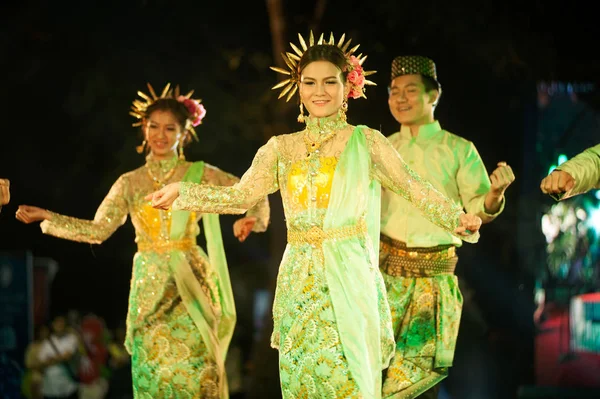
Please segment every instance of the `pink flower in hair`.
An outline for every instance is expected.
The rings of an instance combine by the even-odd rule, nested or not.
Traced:
[[[348,94],[348,98],[356,99],[364,96],[364,92],[365,78],[363,69],[358,60],[355,56],[351,56],[348,61],[348,68],[347,81],[351,84],[351,88]]]
[[[347,79],[350,83],[355,84],[357,81],[359,77],[359,73],[355,70],[353,70],[347,74]]]
[[[178,96],[177,101],[181,102],[187,109],[190,114],[189,119],[194,127],[198,126],[202,121],[202,120],[206,114],[206,110],[202,104],[195,100],[189,99],[184,96]]]
[[[358,99],[359,98],[362,96],[362,91],[363,90],[359,91],[355,89],[350,89],[350,90],[348,94],[348,98]]]
[[[350,62],[352,65],[353,70],[357,71],[360,75],[361,74],[363,73],[363,69],[359,62],[359,61],[356,56],[351,56],[350,58]]]
[[[200,123],[201,125],[202,120],[206,114],[206,110],[204,106],[203,105],[198,103],[197,106],[197,114],[192,124],[194,127],[199,125]]]
[[[365,83],[365,78],[363,74],[359,74],[356,81],[353,83],[357,86],[361,88],[363,88]]]

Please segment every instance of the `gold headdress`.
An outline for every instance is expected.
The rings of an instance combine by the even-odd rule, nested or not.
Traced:
[[[189,131],[196,140],[198,140],[194,127],[200,124],[206,113],[205,107],[201,104],[202,99],[191,99],[194,89],[184,95],[181,95],[179,85],[176,86],[174,90],[170,88],[170,82],[165,86],[160,96],[157,95],[150,83],[146,83],[150,94],[149,96],[141,91],[136,92],[144,101],[136,99],[133,102],[129,114],[139,120],[131,126],[142,126],[144,120],[147,116],[147,108],[159,99],[174,99],[184,104],[188,110],[190,114],[186,122],[185,130]]]
[[[345,33],[336,42],[332,32],[328,41],[324,41],[323,33],[315,43],[313,32],[310,31],[308,46],[302,35],[298,33],[299,39],[300,47],[290,43],[294,53],[288,52],[281,54],[289,70],[277,67],[269,67],[274,71],[290,77],[272,87],[273,90],[283,88],[278,96],[278,100],[287,94],[286,102],[291,99],[298,89],[300,81],[300,73],[298,69],[300,59],[308,48],[317,45],[334,45],[341,49],[348,61],[348,73],[357,72],[353,77],[353,81],[349,79],[352,86],[349,96],[353,98],[364,97],[364,85],[376,85],[375,83],[364,78],[377,72],[375,71],[364,71],[361,66],[368,56],[361,54],[357,56],[353,55],[360,45],[358,44],[348,50],[352,39],[345,40]]]

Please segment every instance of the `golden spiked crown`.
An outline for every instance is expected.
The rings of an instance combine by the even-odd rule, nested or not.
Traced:
[[[190,112],[190,116],[187,121],[186,125],[184,129],[189,131],[196,140],[198,140],[194,127],[200,123],[205,113],[204,107],[200,105],[202,99],[191,99],[194,89],[183,95],[181,94],[179,84],[173,90],[168,82],[162,91],[159,97],[150,83],[146,83],[150,94],[146,94],[141,91],[137,91],[138,96],[144,100],[135,99],[132,104],[129,114],[139,120],[131,125],[135,127],[142,126],[147,115],[147,108],[159,99],[174,99],[183,103]]]
[[[361,44],[358,44],[349,49],[352,39],[346,40],[345,33],[336,41],[332,32],[328,41],[325,41],[323,33],[316,42],[312,31],[310,31],[308,45],[304,38],[298,33],[300,47],[297,46],[290,42],[293,52],[288,52],[281,54],[289,70],[277,67],[269,67],[274,71],[290,77],[272,87],[272,90],[283,88],[277,99],[287,95],[286,102],[291,99],[298,89],[300,80],[299,62],[307,49],[315,45],[334,45],[341,49],[348,61],[350,70],[354,68],[352,60],[357,62],[363,76],[368,76],[377,72],[375,71],[362,71],[362,63],[366,60],[367,55],[360,54],[353,59],[352,58],[354,54]],[[360,91],[362,97],[365,97],[363,85],[376,85],[374,82],[364,79],[364,83],[355,89]]]

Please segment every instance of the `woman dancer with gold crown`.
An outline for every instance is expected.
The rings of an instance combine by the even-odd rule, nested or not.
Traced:
[[[177,86],[173,91],[168,84],[159,97],[149,84],[150,96],[138,91],[143,100],[134,100],[131,114],[140,120],[133,126],[142,126],[144,141],[138,152],[148,151],[145,165],[120,177],[113,186],[96,213],[94,220],[82,220],[30,206],[20,206],[16,218],[25,223],[40,221],[43,233],[70,240],[98,244],[108,238],[130,215],[135,228],[138,251],[134,258],[127,322],[126,346],[131,355],[135,398],[227,398],[228,394],[224,362],[235,324],[236,316],[222,240],[218,216],[186,211],[164,211],[153,209],[143,197],[169,183],[182,181],[212,185],[232,185],[240,179],[202,162],[185,162],[183,148],[196,134],[194,128],[200,124],[206,112],[200,101],[191,98],[192,92],[182,96]],[[269,219],[268,200],[264,197],[250,212],[234,224],[234,233],[242,242],[251,231],[265,232]],[[207,243],[208,256],[196,243],[201,217]]]
[[[283,56],[290,70],[271,68],[289,77],[273,88],[285,87],[279,97],[287,95],[287,101],[299,90],[300,98],[300,120],[306,121],[306,128],[300,132],[273,137],[258,152],[251,166],[239,183],[231,187],[213,187],[186,182],[172,184],[147,197],[158,209],[179,209],[221,213],[241,213],[269,193],[281,190],[288,231],[288,244],[280,268],[274,306],[274,327],[271,346],[279,349],[281,387],[284,398],[381,398],[381,372],[388,365],[394,346],[390,313],[378,265],[379,213],[381,184],[407,198],[436,224],[468,241],[478,241],[479,217],[464,214],[462,210],[411,171],[382,134],[365,126],[350,126],[346,120],[347,99],[364,97],[365,76],[372,73],[361,68],[366,56],[353,56],[358,46],[350,49],[344,35],[337,42],[332,35],[326,43],[322,36],[316,43],[311,31],[308,45],[300,35],[300,47],[292,45],[293,52]],[[304,106],[310,115],[304,117]]]

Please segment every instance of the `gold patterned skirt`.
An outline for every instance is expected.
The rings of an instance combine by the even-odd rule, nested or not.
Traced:
[[[138,399],[218,399],[219,383],[217,368],[214,359],[209,355],[205,344],[198,330],[181,299],[175,282],[169,270],[167,255],[150,252],[138,252],[135,257],[128,317],[128,334],[126,342],[127,347],[132,356],[132,370],[134,397]],[[203,289],[214,301],[216,290],[210,267],[202,253],[197,249],[186,254],[196,276],[202,283]]]
[[[339,335],[332,303],[326,281],[323,266],[320,257],[315,254],[319,249],[314,250],[308,245],[288,246],[281,265],[275,301],[273,306],[274,318],[274,329],[271,342],[273,347],[279,349],[280,378],[283,399],[359,398],[359,389],[349,370],[347,361],[344,355]]]
[[[325,272],[326,266],[323,261],[322,250],[319,246],[288,244],[280,268],[275,299],[273,307],[274,324],[271,345],[279,350],[280,379],[283,399],[310,399],[354,399],[362,398],[358,385],[351,373],[343,348]],[[371,271],[377,286],[379,314],[389,314],[383,281],[377,268],[373,267]],[[391,348],[393,338],[390,331],[381,341],[382,348]],[[386,324],[390,319],[382,318],[381,323]]]
[[[380,265],[387,292],[396,343],[395,355],[388,369],[384,372],[383,399],[410,399],[415,398],[447,377],[447,370],[452,364],[462,307],[462,296],[458,287],[458,280],[451,272],[457,260],[455,254],[451,250],[445,267],[443,261],[436,264],[429,259],[425,262],[414,261],[420,255],[413,255],[413,259],[408,262],[391,258],[382,240],[380,256]],[[404,270],[395,275],[390,275],[395,268],[404,265]],[[439,274],[440,269],[446,268],[448,272]],[[448,253],[447,249],[442,249],[438,254],[443,252]],[[432,272],[430,276],[428,270]]]

